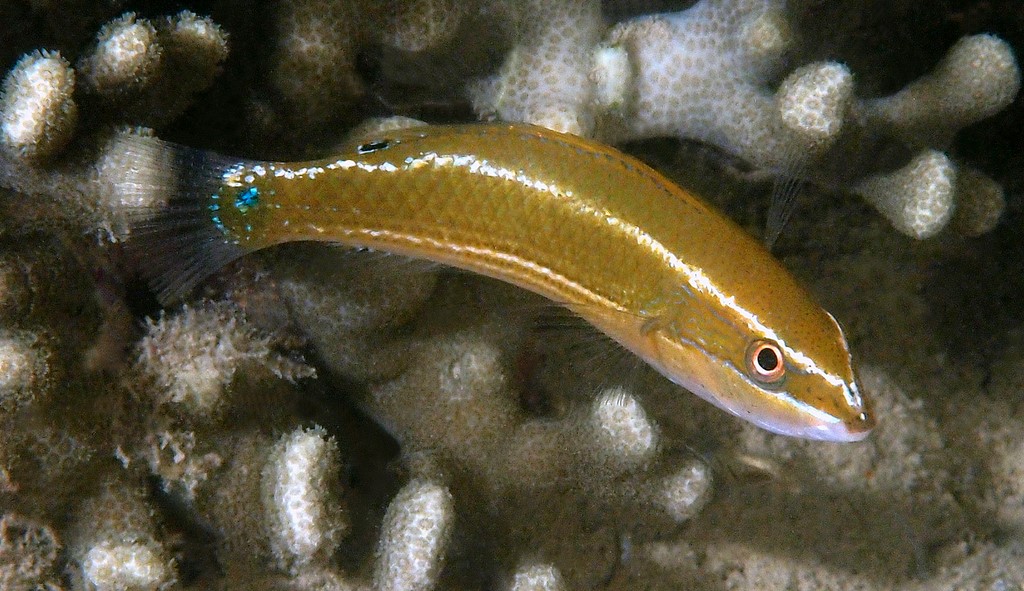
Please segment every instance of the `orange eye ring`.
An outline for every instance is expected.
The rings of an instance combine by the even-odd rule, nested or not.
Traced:
[[[785,359],[782,351],[778,344],[769,340],[756,340],[749,346],[746,357],[748,370],[754,379],[760,382],[768,384],[777,383],[785,376]]]

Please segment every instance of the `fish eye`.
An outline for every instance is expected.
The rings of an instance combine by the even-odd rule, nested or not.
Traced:
[[[755,340],[748,349],[746,360],[749,371],[756,380],[763,383],[771,384],[776,383],[782,379],[785,373],[785,365],[783,353],[779,345],[770,340]]]

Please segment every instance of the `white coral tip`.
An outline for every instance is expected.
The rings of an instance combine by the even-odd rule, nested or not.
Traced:
[[[176,43],[182,44],[186,49],[209,54],[213,62],[218,63],[227,58],[228,52],[227,34],[210,17],[201,17],[190,11],[184,10],[167,21],[169,31]]]
[[[956,178],[955,166],[946,155],[936,150],[925,150],[904,167],[894,172],[871,177],[861,182],[854,188],[854,192],[870,202],[901,232],[915,238],[922,239],[933,236],[946,226],[954,211],[954,185]]]
[[[117,94],[140,89],[150,81],[159,67],[163,52],[157,41],[157,30],[147,19],[136,19],[135,13],[127,13],[121,17],[105,25],[98,35],[97,44],[93,52],[81,60],[79,68],[87,86],[101,94]]]
[[[693,460],[690,464],[685,466],[663,479],[656,487],[655,503],[659,506],[676,522],[682,522],[692,517],[699,511],[710,496],[711,486],[711,479],[710,472],[703,462]]]
[[[156,551],[148,545],[140,543],[116,544],[102,544],[92,547],[85,556],[82,562],[83,575],[93,589],[100,591],[150,590],[164,587],[173,581],[173,573],[167,561]]]
[[[48,361],[45,349],[37,348],[38,338],[31,333],[23,332],[1,331],[0,336],[0,416],[37,396],[39,388],[44,385],[48,372]]]
[[[275,554],[285,564],[306,564],[321,556],[329,555],[334,550],[341,535],[347,528],[342,507],[332,489],[332,483],[339,481],[338,449],[335,443],[320,427],[308,430],[298,429],[282,438],[273,451],[264,474],[264,484],[267,488],[270,520],[269,527]]]
[[[444,556],[454,519],[453,499],[445,487],[430,481],[416,480],[406,485],[393,500],[386,513],[378,550],[378,561],[375,574],[375,588],[379,591],[425,591],[434,587]]]
[[[3,96],[0,100],[0,142],[10,153],[30,158],[44,158],[56,154],[66,145],[73,135],[78,113],[73,97],[75,82],[74,72],[68,63],[58,53],[43,52],[28,54],[20,59],[4,80]]]
[[[1021,82],[1021,73],[1010,44],[991,34],[980,34],[961,38],[947,55],[937,73],[945,83],[948,94],[945,101],[956,104],[956,110],[964,113],[964,123],[970,123],[993,115],[1011,103],[1019,90]]]
[[[652,458],[658,447],[658,432],[649,420],[639,401],[628,392],[620,388],[613,388],[606,391],[595,400],[591,418],[595,439],[596,453],[611,455],[611,460],[623,468],[630,468],[638,466]]]
[[[548,564],[531,564],[518,569],[514,575],[509,591],[562,591],[565,587],[561,574],[555,566]]]
[[[841,131],[844,120],[853,101],[853,75],[846,66],[838,63],[827,62],[806,65],[794,71],[782,84],[776,96],[776,103],[780,119],[785,128],[796,135],[799,141],[815,152],[830,147]]]

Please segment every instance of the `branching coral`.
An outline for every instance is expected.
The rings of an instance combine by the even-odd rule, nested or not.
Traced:
[[[607,43],[630,56],[632,82],[619,113],[606,124],[611,129],[601,134],[617,140],[662,136],[686,137],[709,142],[763,167],[773,169],[793,167],[792,158],[814,156],[829,146],[839,132],[852,90],[851,72],[836,64],[817,64],[795,71],[775,95],[766,86],[776,76],[786,51],[794,44],[793,34],[786,26],[781,10],[768,2],[729,3],[725,2],[701,2],[684,12],[633,19],[617,26],[608,33]]]
[[[226,34],[213,21],[184,10],[175,16],[162,19],[155,23],[128,13],[104,26],[99,33],[93,50],[80,58],[77,69],[85,86],[93,97],[120,109],[129,109],[128,118],[135,124],[158,126],[176,118],[189,106],[194,95],[206,89],[212,82],[227,54]]]
[[[589,10],[576,10],[577,1],[555,2],[576,25],[530,33],[534,28],[563,21],[548,18],[522,34],[521,43],[532,48],[561,42],[560,50],[539,53],[535,59],[524,61],[518,47],[511,52],[501,73],[473,91],[475,108],[481,115],[528,122],[617,141],[665,136],[701,140],[776,174],[799,176],[866,196],[900,231],[917,238],[930,237],[945,227],[959,201],[969,210],[1001,208],[990,183],[973,171],[962,185],[955,185],[956,165],[923,166],[927,150],[897,172],[879,174],[870,168],[850,169],[851,163],[861,163],[878,150],[877,142],[905,142],[912,151],[924,146],[942,150],[957,131],[1005,108],[1015,97],[1020,85],[1020,70],[1010,46],[992,34],[963,37],[935,70],[892,96],[865,100],[854,99],[852,74],[844,65],[828,62],[809,64],[793,71],[773,90],[787,56],[798,43],[787,22],[784,3],[771,0],[732,1],[704,0],[681,12],[638,17],[613,26],[598,44],[593,33],[569,39],[559,30],[592,31],[601,24],[597,2],[585,2]],[[995,215],[974,216],[969,232],[977,234],[992,227]],[[543,83],[527,83],[520,70],[534,73]],[[883,187],[888,194],[883,203],[873,196]]]
[[[696,513],[708,497],[710,480],[707,470],[691,458],[672,452],[634,394],[620,388],[609,388],[589,404],[572,403],[564,395],[556,396],[571,408],[557,417],[533,417],[522,408],[518,397],[538,392],[517,393],[512,362],[526,335],[513,317],[493,314],[484,324],[468,325],[448,335],[433,335],[427,325],[416,329],[405,359],[408,367],[401,376],[372,388],[361,405],[396,436],[410,458],[430,458],[430,471],[446,474],[456,499],[484,494],[503,514],[516,515],[526,505],[552,508],[552,512],[535,510],[528,521],[512,520],[503,523],[502,561],[510,569],[526,556],[540,556],[566,569],[575,585],[588,576],[570,568],[587,543],[577,537],[575,549],[552,544],[546,536],[565,527],[556,506],[594,504],[592,511],[618,526],[681,523]],[[462,294],[448,290],[435,322],[465,312],[467,306],[484,304],[481,311],[515,308],[515,292],[498,291]],[[473,522],[493,519],[468,506],[460,511],[460,519]]]
[[[386,16],[386,23],[380,37],[382,41],[393,47],[410,52],[416,52],[443,45],[449,41],[457,34],[457,30],[468,13],[474,8],[473,3],[461,2],[457,0],[425,0],[416,2],[407,2],[394,7],[396,11]]]
[[[1002,189],[978,171],[958,166],[937,150],[945,149],[958,130],[1001,111],[1015,99],[1021,83],[1021,73],[1012,49],[1008,44],[995,36],[982,34],[963,38],[950,51],[933,72],[915,81],[894,95],[860,102],[857,109],[864,132],[902,139],[912,148],[928,146],[897,172],[865,178],[853,187],[853,191],[865,197],[902,232],[917,238],[929,237],[944,228],[957,207],[963,209],[958,226],[969,235],[984,233],[997,222],[1003,206]],[[840,157],[849,157],[853,147],[845,144],[836,151]],[[879,188],[888,193],[886,197],[879,196]]]
[[[81,373],[80,362],[82,351],[88,347],[98,327],[91,280],[79,260],[59,241],[51,237],[32,233],[9,236],[3,243],[3,253],[0,258],[4,286],[0,318],[0,353],[5,371],[0,396],[0,493],[19,492],[37,502],[43,500],[58,502],[74,495],[74,489],[52,490],[55,484],[66,477],[66,470],[81,470],[85,481],[91,465],[97,439],[92,422],[101,411],[102,398],[88,395],[88,383]],[[64,415],[87,399],[93,399],[93,408]]]
[[[1013,344],[972,383],[963,353],[938,348],[921,282],[944,242],[917,251],[841,203],[824,204],[795,224],[802,247],[787,260],[850,326],[855,348],[869,351],[863,384],[878,396],[882,423],[872,440],[851,448],[790,441],[733,422],[650,374],[608,368],[617,353],[578,328],[537,332],[548,306],[518,290],[389,255],[297,244],[248,258],[218,276],[201,294],[160,312],[140,290],[133,265],[118,248],[139,213],[162,206],[180,186],[167,152],[131,140],[137,134],[185,138],[253,156],[309,152],[339,140],[344,127],[380,113],[377,95],[403,65],[447,82],[472,102],[445,118],[489,117],[527,121],[616,143],[663,136],[698,140],[768,171],[861,195],[906,235],[925,238],[950,226],[966,236],[988,233],[1002,216],[1006,195],[998,182],[953,157],[957,132],[1004,109],[1017,94],[1021,76],[1011,45],[990,33],[963,36],[929,73],[888,95],[865,97],[872,73],[835,61],[804,60],[794,7],[772,0],[706,0],[609,24],[613,3],[582,0],[368,2],[287,0],[253,21],[229,13],[154,15],[132,2],[90,7],[74,20],[46,2],[33,3],[45,35],[16,30],[0,105],[0,185],[4,186],[0,240],[0,587],[7,589],[263,588],[297,590],[501,588],[515,590],[672,588],[921,589],[1020,585],[1020,544],[1006,539],[1023,524],[1018,347]],[[352,128],[350,140],[424,123],[395,117]],[[398,62],[375,72],[377,51]]]
[[[929,150],[924,152],[903,168],[892,173],[876,175],[862,181],[854,187],[855,191],[866,199],[894,224],[897,229],[911,236],[922,237],[928,236],[946,225],[953,213],[956,170],[953,164],[947,156],[937,151]]]
[[[270,339],[245,326],[244,320],[236,311],[225,305],[210,304],[196,309],[186,307],[178,314],[155,321],[148,321],[147,333],[140,342],[139,369],[155,381],[159,395],[158,404],[175,405],[180,412],[198,420],[210,420],[223,412],[228,391],[239,371],[251,381],[259,381],[252,375],[261,369],[290,380],[315,375],[314,371],[275,354],[270,347]]]
[[[947,145],[959,130],[997,113],[1013,101],[1020,86],[1020,70],[1012,49],[1006,42],[991,34],[981,34],[961,38],[933,71],[913,82],[894,95],[865,101],[863,105],[864,114],[870,126],[892,126],[894,132],[911,142],[937,146]]]
[[[571,0],[555,2],[538,1],[522,2],[518,10],[520,36],[507,58],[500,74],[473,90],[476,109],[486,115],[497,115],[506,120],[534,122],[558,131],[590,136],[594,127],[594,116],[588,109],[590,98],[588,75],[591,59],[591,48],[597,43],[601,30],[600,4],[590,0]]]
[[[280,298],[289,310],[292,321],[298,325],[332,370],[358,379],[375,380],[394,376],[401,372],[405,363],[403,352],[406,344],[401,335],[402,326],[419,311],[424,301],[432,293],[437,280],[435,271],[414,265],[410,268],[401,268],[406,262],[399,260],[361,260],[357,254],[339,249],[322,249],[299,244],[285,250],[310,262],[306,265],[295,266],[288,255],[268,264],[277,277]]]
[[[312,0],[289,0],[281,6],[282,17],[278,25],[278,46],[273,58],[272,81],[281,98],[282,108],[294,124],[299,124],[304,131],[311,131],[315,125],[339,116],[362,91],[362,83],[355,74],[356,50],[366,30],[359,3],[351,0],[325,3]]]
[[[269,63],[270,81],[274,91],[269,107],[275,116],[259,121],[277,135],[300,146],[329,129],[339,133],[338,122],[351,121],[351,111],[370,90],[360,71],[359,56],[364,47],[381,43],[399,51],[416,52],[443,46],[451,40],[468,15],[476,8],[475,4],[445,0],[419,0],[415,2],[361,2],[354,0],[334,0],[327,2],[312,0],[288,0],[279,7],[275,28],[276,44]]]
[[[47,208],[83,231],[104,233],[115,239],[126,235],[131,206],[153,205],[152,188],[173,186],[167,179],[137,178],[138,171],[161,170],[160,166],[132,166],[126,162],[151,155],[127,153],[119,138],[126,126],[160,125],[180,115],[198,93],[209,86],[227,55],[226,34],[211,21],[186,10],[155,25],[130,13],[104,26],[91,51],[80,58],[74,71],[57,53],[41,53],[27,56],[5,77],[0,142],[7,156],[0,158],[0,173],[7,188],[47,197],[57,203]],[[87,132],[98,137],[86,152],[63,155],[62,151],[76,133],[77,102],[87,102],[96,116]],[[63,167],[37,166],[21,160],[52,160],[65,155]],[[83,93],[74,93],[76,74],[84,83]],[[109,132],[112,124],[122,131]]]

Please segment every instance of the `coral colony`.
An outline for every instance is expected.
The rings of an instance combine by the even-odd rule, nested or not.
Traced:
[[[19,8],[59,44],[11,56],[0,99],[0,179],[4,188],[0,256],[0,588],[7,590],[306,589],[732,589],[1014,589],[1024,585],[1024,547],[1015,536],[1024,525],[1024,420],[1004,398],[974,394],[960,423],[982,449],[983,468],[971,469],[921,395],[938,381],[923,364],[899,373],[877,356],[863,371],[883,424],[862,445],[838,446],[777,438],[728,418],[651,374],[608,371],[614,352],[575,330],[538,335],[532,324],[543,302],[505,285],[391,257],[294,244],[248,258],[220,274],[202,294],[141,320],[136,274],[119,250],[141,212],[160,206],[176,187],[169,163],[133,161],[163,155],[126,152],[126,137],[156,134],[202,112],[209,89],[247,88],[234,117],[255,141],[202,139],[233,152],[309,149],[303,139],[349,117],[372,91],[358,57],[373,50],[423,67],[454,62],[481,30],[497,30],[492,67],[458,78],[457,87],[479,118],[528,122],[613,143],[664,137],[699,141],[760,171],[865,198],[891,225],[859,219],[882,246],[941,235],[977,236],[992,231],[1004,211],[1004,190],[996,181],[947,153],[957,131],[1004,110],[1016,97],[1021,74],[1009,43],[985,33],[962,37],[933,69],[889,96],[860,96],[860,73],[837,61],[794,63],[800,44],[791,6],[775,0],[702,0],[687,8],[610,23],[598,0],[415,0],[394,4],[356,0],[283,0],[258,24],[243,18],[221,22],[186,11],[167,16],[103,11],[131,3],[99,3],[80,14],[43,1]],[[916,343],[915,290],[845,315],[851,334],[865,336],[877,318],[903,315],[891,330]],[[993,393],[1018,391],[1022,347],[1016,346],[993,365]],[[353,136],[417,123],[395,117],[348,130]],[[879,245],[856,269],[896,265]],[[32,32],[11,29],[19,47],[33,48]],[[247,3],[225,3],[223,11],[252,11]],[[829,260],[811,267],[828,276]]]

